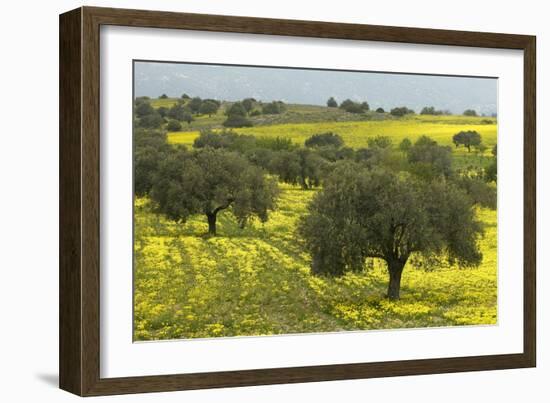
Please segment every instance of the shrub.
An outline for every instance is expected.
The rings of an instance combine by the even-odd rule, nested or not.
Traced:
[[[253,123],[248,119],[244,116],[236,115],[231,115],[227,117],[227,119],[223,122],[223,126],[226,127],[236,128],[243,127],[252,127]]]
[[[144,128],[159,128],[164,122],[163,118],[161,117],[159,113],[155,111],[155,112],[144,116],[139,119],[139,125]]]
[[[312,136],[305,140],[305,147],[322,147],[329,146],[337,148],[342,147],[344,144],[343,139],[339,135],[332,132],[325,132],[327,133],[316,134]]]
[[[404,116],[408,114],[413,114],[415,113],[414,110],[408,108],[404,106],[400,107],[396,107],[392,109],[391,108],[390,114],[397,117],[401,117]]]
[[[262,113],[265,114],[280,114],[285,111],[284,110],[284,103],[281,101],[275,101],[262,105]]]
[[[335,97],[330,97],[327,101],[327,107],[335,108],[338,107],[338,103],[337,102],[334,98]]]
[[[349,99],[345,99],[340,105],[340,108],[350,113],[354,113],[358,114],[363,113],[369,110],[369,106],[367,102],[359,103],[360,102],[355,102]]]
[[[179,121],[175,120],[171,120],[167,123],[166,127],[166,130],[172,132],[174,132],[181,131],[182,127],[181,123]]]
[[[379,136],[367,138],[367,143],[369,147],[370,148],[390,148],[392,145],[392,141],[390,137],[378,135]]]

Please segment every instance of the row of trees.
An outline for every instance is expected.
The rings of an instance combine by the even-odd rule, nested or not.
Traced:
[[[388,263],[388,298],[399,299],[402,271],[412,255],[432,260],[443,259],[465,266],[474,266],[482,260],[476,241],[482,232],[481,224],[476,220],[473,207],[478,204],[495,208],[496,192],[486,176],[473,175],[468,171],[454,171],[452,164],[452,149],[424,136],[413,142],[405,138],[396,148],[389,137],[377,136],[368,139],[368,148],[350,149],[339,134],[329,132],[316,134],[306,139],[303,145],[296,145],[288,139],[276,138],[269,139],[237,134],[229,130],[219,132],[203,131],[195,141],[192,150],[168,145],[164,131],[137,129],[135,135],[135,194],[149,196],[156,211],[175,221],[184,222],[192,215],[201,214],[207,220],[209,234],[216,235],[217,216],[223,211],[232,214],[242,228],[254,216],[265,222],[276,207],[279,193],[278,181],[300,185],[304,189],[321,188],[300,220],[297,231],[300,241],[312,258],[312,274],[338,276],[350,271],[366,270],[367,259],[378,258]],[[496,181],[496,147],[494,153]]]
[[[216,235],[218,213],[229,209],[243,228],[250,217],[256,216],[262,221],[267,221],[270,210],[274,210],[279,191],[276,179],[265,176],[263,169],[253,164],[241,154],[221,148],[216,149],[210,147],[189,151],[184,147],[174,147],[167,144],[165,132],[138,130],[135,135],[134,177],[134,190],[137,195],[148,195],[153,202],[155,211],[177,222],[184,223],[193,215],[202,214],[207,218],[209,234]]]
[[[366,102],[357,102],[347,99],[340,104],[340,108],[351,113],[363,113],[369,111],[369,104]],[[447,110],[439,110],[432,106],[424,106],[419,114],[424,115],[432,115],[436,116],[445,115],[449,115],[452,113]],[[415,114],[414,110],[410,109],[405,106],[392,108],[390,111],[391,115],[399,117],[409,114]],[[334,97],[330,97],[325,104],[329,107],[334,108],[339,107],[338,103]],[[468,109],[463,112],[463,116],[478,116],[477,112],[472,109]],[[382,107],[376,109],[376,113],[386,113]]]
[[[221,105],[220,101],[212,99],[190,98],[186,100],[179,100],[170,107],[161,106],[158,108],[154,108],[147,97],[138,97],[134,103],[134,111],[136,122],[136,126],[151,129],[155,129],[160,128],[165,122],[167,131],[178,131],[182,129],[182,122],[189,124],[194,120],[194,115],[207,115],[211,116],[217,112]]]
[[[284,103],[281,101],[274,101],[267,103],[262,103],[257,101],[253,98],[247,98],[243,100],[233,103],[226,109],[225,113],[227,117],[223,124],[224,127],[232,128],[245,127],[250,127],[254,125],[248,117],[262,115],[269,115],[280,114],[284,112],[286,108]]]

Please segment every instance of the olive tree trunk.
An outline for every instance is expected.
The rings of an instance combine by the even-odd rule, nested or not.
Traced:
[[[399,261],[388,261],[389,282],[387,295],[390,300],[399,300],[400,296],[401,279],[403,270],[405,264]]]
[[[208,225],[208,233],[211,235],[216,235],[216,228],[217,214],[215,213],[209,213],[208,215],[207,213]]]

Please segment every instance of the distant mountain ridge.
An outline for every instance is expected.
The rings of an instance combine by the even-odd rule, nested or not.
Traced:
[[[348,98],[359,101],[368,101],[371,107],[388,109],[404,105],[418,112],[425,106],[433,106],[437,109],[448,110],[457,114],[461,113],[466,109],[475,109],[478,113],[491,114],[497,112],[497,80],[492,78],[481,78],[380,73],[280,68],[147,62],[135,62],[135,96],[157,97],[164,93],[171,97],[178,97],[185,93],[194,96],[232,101],[252,97],[262,101],[281,100],[289,103],[323,105],[330,96],[334,96],[338,102]]]

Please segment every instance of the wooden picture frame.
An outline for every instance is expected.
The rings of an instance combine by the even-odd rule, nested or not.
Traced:
[[[102,395],[320,381],[534,367],[536,362],[535,258],[536,254],[536,149],[535,145],[536,99],[536,42],[534,36],[366,25],[193,14],[152,11],[83,7],[60,15],[60,318],[60,388],[81,396]],[[315,366],[116,378],[100,378],[100,371],[99,259],[100,231],[99,113],[100,31],[101,25],[180,29],[236,33],[243,33],[426,44],[522,50],[524,54],[524,259],[523,353],[513,354]]]

